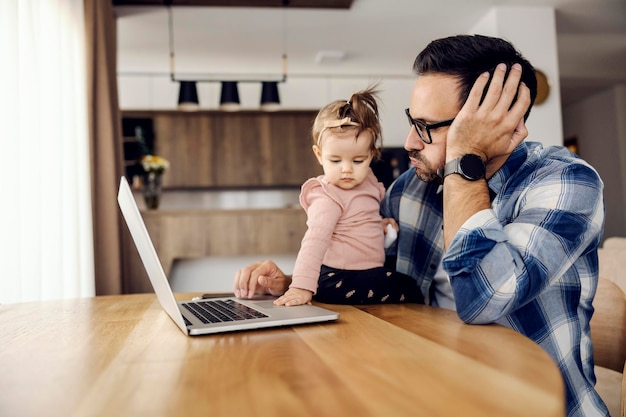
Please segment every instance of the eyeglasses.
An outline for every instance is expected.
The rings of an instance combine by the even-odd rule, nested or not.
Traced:
[[[420,120],[413,119],[410,114],[408,107],[405,111],[407,117],[410,125],[414,127],[418,135],[423,142],[427,144],[432,144],[431,130],[451,125],[455,119],[455,118],[450,119],[439,122],[429,124],[424,122]]]

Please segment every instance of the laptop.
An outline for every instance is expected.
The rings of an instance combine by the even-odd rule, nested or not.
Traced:
[[[277,297],[262,296],[251,299],[240,299],[233,296],[205,299],[194,299],[182,302],[176,300],[136,203],[131,189],[126,178],[122,176],[118,194],[118,202],[122,213],[148,276],[161,306],[178,327],[187,335],[199,335],[312,323],[337,320],[340,314],[320,307],[307,304],[298,306],[275,306],[272,301]]]

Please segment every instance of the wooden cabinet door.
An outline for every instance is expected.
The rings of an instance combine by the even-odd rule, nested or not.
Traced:
[[[219,154],[215,154],[214,119],[207,114],[165,113],[158,113],[154,115],[155,138],[155,154],[170,160],[170,167],[164,176],[163,181],[164,187],[210,187],[216,184],[213,165],[215,160],[219,158]]]
[[[271,158],[267,144],[268,136],[262,133],[264,129],[262,118],[256,114],[239,112],[235,113],[224,113],[215,119],[215,147],[216,159],[214,157],[216,185],[224,187],[243,186],[257,186],[269,184],[269,174],[266,169]]]
[[[268,170],[271,174],[270,183],[288,186],[299,186],[307,179],[321,174],[322,170],[313,153],[312,149],[311,128],[315,113],[309,114],[277,114],[268,119],[268,139],[272,155],[281,155],[272,159],[269,163]]]
[[[222,114],[215,122],[216,151],[219,156],[216,161],[219,170],[215,172],[216,183],[220,186],[299,186],[308,178],[322,172],[311,150],[310,131],[315,112],[291,112],[271,113],[257,112],[255,113],[242,113]]]

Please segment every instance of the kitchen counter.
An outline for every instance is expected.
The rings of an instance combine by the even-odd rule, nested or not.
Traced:
[[[230,209],[210,208],[202,209],[198,208],[179,210],[170,209],[142,210],[144,220],[166,275],[170,275],[172,265],[176,259],[188,259],[218,256],[247,256],[252,255],[262,257],[269,254],[292,254],[298,250],[306,229],[306,215],[303,209],[298,206],[282,208],[237,208]],[[124,252],[124,291],[128,293],[149,292],[153,291],[136,249],[126,228],[123,228]]]
[[[162,194],[159,211],[186,210],[196,210],[219,209],[225,210],[234,209],[271,209],[278,208],[299,207],[299,188],[286,188],[284,189],[252,189],[230,190],[175,190],[165,189]],[[146,209],[141,190],[137,187],[133,192],[140,211]]]

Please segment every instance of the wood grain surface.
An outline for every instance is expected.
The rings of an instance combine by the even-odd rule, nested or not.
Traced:
[[[152,293],[0,306],[0,413],[3,417],[24,416],[386,416],[564,416],[563,386],[557,367],[537,345],[512,330],[497,325],[479,326],[464,325],[452,311],[416,305],[352,306],[324,306],[340,313],[338,322],[195,337],[185,336],[161,309]],[[192,294],[176,294],[179,299],[189,299]]]

